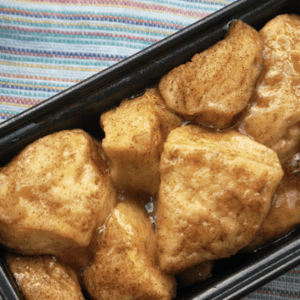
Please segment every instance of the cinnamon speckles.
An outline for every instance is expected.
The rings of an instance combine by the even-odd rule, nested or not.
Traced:
[[[0,170],[0,180],[1,184],[0,195],[0,242],[5,246],[23,254],[48,254],[55,255],[64,261],[80,268],[88,264],[92,256],[92,249],[97,237],[94,232],[97,227],[102,225],[110,212],[116,200],[116,193],[106,172],[106,164],[98,153],[98,147],[91,137],[82,130],[73,130],[55,133],[42,138],[29,145],[6,166]]]
[[[284,174],[275,152],[245,136],[233,131],[217,134],[196,126],[187,125],[174,130],[170,134],[164,146],[160,165],[161,177],[161,183],[159,191],[159,203],[157,213],[157,246],[162,269],[174,274],[181,272],[194,265],[203,262],[231,256],[248,244],[257,232],[271,205],[271,199],[279,182]]]
[[[263,44],[262,40],[257,31],[241,21],[232,22],[225,39],[203,52],[194,56],[191,61],[174,69],[162,78],[159,84],[159,89],[166,102],[167,106],[179,113],[186,119],[191,120],[206,126],[224,129],[232,125],[235,120],[235,116],[245,109],[247,104],[251,97],[254,89],[256,81],[262,69],[263,63],[263,58],[262,54]]]
[[[117,109],[109,111],[101,115],[101,125],[106,134],[103,140],[103,148],[108,158],[110,165],[110,175],[114,183],[118,189],[125,189],[134,192],[143,192],[152,195],[157,194],[160,181],[159,166],[160,157],[164,143],[169,132],[173,129],[180,126],[183,120],[165,107],[165,103],[157,89],[148,89],[143,95],[132,100],[127,101],[123,101]]]
[[[264,68],[260,77],[253,95],[253,102],[241,122],[240,131],[250,136],[259,142],[275,150],[282,162],[293,152],[299,143],[300,139],[300,129],[299,125],[300,117],[300,103],[299,84],[300,68],[298,67],[300,54],[300,17],[295,15],[280,15],[268,22],[260,31],[264,44],[263,55],[264,53]]]
[[[93,299],[110,300],[128,299],[133,300],[171,300],[175,295],[176,282],[173,276],[167,274],[160,269],[157,258],[154,231],[150,221],[136,206],[123,202],[117,205],[107,223],[106,229],[103,234],[97,247],[95,257],[92,264],[83,274],[83,283]]]
[[[77,274],[73,269],[59,262],[53,257],[45,255],[43,256],[26,256],[11,254],[6,254],[5,259],[22,293],[27,300],[84,300]]]

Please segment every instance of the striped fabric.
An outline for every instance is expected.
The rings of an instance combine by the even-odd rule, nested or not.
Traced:
[[[1,0],[0,5],[0,51],[0,78],[1,82],[0,101],[0,121],[5,120],[92,75],[137,52],[234,1],[235,0],[213,0],[209,1],[193,0],[145,0],[141,1],[133,0],[106,0],[102,1],[90,0],[51,0],[47,1]]]
[[[275,280],[264,286],[260,288],[254,292],[243,298],[242,300],[281,300],[300,299],[300,265],[294,269],[286,273]]]
[[[162,39],[236,0],[77,0],[0,0],[0,122],[5,120],[94,74]],[[242,299],[248,300],[259,299],[264,300],[300,298],[300,266]]]

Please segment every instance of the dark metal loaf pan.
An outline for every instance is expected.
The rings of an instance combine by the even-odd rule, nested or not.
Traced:
[[[300,1],[290,0],[239,0],[232,4],[125,60],[101,72],[18,115],[0,124],[0,166],[5,164],[18,152],[25,146],[38,138],[59,130],[75,128],[82,128],[98,139],[102,139],[104,135],[99,126],[99,118],[101,113],[119,104],[121,100],[141,94],[146,88],[157,84],[160,78],[171,69],[189,60],[195,53],[203,51],[223,38],[231,20],[240,19],[249,24],[258,30],[268,21],[279,14],[288,13],[295,13],[300,15]],[[282,274],[300,263],[300,230],[297,229],[291,234],[277,242],[254,253],[238,254],[228,259],[224,259],[217,262],[211,278],[205,282],[189,288],[178,290],[177,299],[192,300],[208,300],[239,299],[255,289]],[[14,291],[14,285],[0,258],[0,298],[9,300],[20,299],[18,293]]]

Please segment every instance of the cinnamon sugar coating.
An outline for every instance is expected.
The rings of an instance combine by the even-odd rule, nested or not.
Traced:
[[[101,156],[102,150],[94,140],[84,130],[71,130],[58,132],[39,139],[28,146],[16,156],[13,160],[0,170],[0,243],[15,252],[31,255],[48,254],[56,256],[63,261],[77,268],[81,268],[87,265],[91,259],[98,234],[97,228],[102,225],[115,204],[116,198],[116,193],[106,172],[107,166]]]
[[[269,210],[272,197],[279,182],[284,175],[276,153],[272,150],[235,131],[228,131],[224,133],[217,133],[209,131],[197,126],[185,126],[173,130],[169,135],[162,154],[160,167],[161,173],[161,181],[157,214],[157,246],[162,269],[172,274],[179,273],[192,266],[199,263],[231,256],[244,247],[252,240]]]
[[[154,230],[149,219],[135,206],[124,202],[122,202],[117,205],[108,221],[104,232],[97,247],[94,260],[90,267],[83,274],[83,281],[84,285],[87,290],[95,300],[159,300],[169,300],[175,296],[176,288],[176,283],[174,277],[161,271],[157,257]]]
[[[228,31],[225,39],[219,42],[207,50],[194,56],[191,61],[172,70],[162,78],[159,84],[159,89],[166,102],[167,106],[184,116],[187,120],[191,120],[206,126],[224,129],[230,127],[235,121],[236,116],[244,110],[253,93],[258,75],[262,69],[263,63],[262,51],[263,47],[263,43],[261,37],[256,30],[239,20],[232,22]]]
[[[105,133],[105,137],[102,142],[104,150],[108,158],[110,166],[110,175],[114,183],[118,189],[124,189],[133,192],[141,192],[153,195],[157,194],[160,182],[159,165],[160,157],[164,143],[169,132],[182,124],[182,119],[167,109],[163,100],[157,89],[148,89],[143,95],[132,100],[123,101],[118,108],[109,111],[101,115],[101,125]]]
[[[72,269],[59,262],[53,257],[45,255],[41,256],[25,256],[10,254],[6,254],[5,259],[20,289],[26,300],[84,300],[84,299],[76,272]]]
[[[291,154],[300,142],[300,129],[299,125],[300,119],[300,27],[300,17],[295,15],[280,15],[268,22],[260,31],[264,44],[263,54],[264,56],[264,67],[253,96],[253,102],[241,123],[240,128],[241,132],[250,136],[259,142],[275,150],[282,162]]]

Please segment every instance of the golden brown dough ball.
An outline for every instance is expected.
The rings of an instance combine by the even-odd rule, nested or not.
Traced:
[[[285,158],[292,154],[300,141],[300,66],[299,62],[300,56],[300,17],[295,15],[280,15],[268,22],[260,31],[264,44],[263,54],[264,56],[264,67],[253,96],[253,102],[241,123],[240,128],[240,132],[250,136],[259,142],[275,150],[283,163]]]
[[[19,253],[31,255],[44,254],[54,255],[63,261],[77,268],[82,268],[90,262],[98,234],[98,227],[103,225],[108,215],[116,202],[116,193],[106,171],[107,166],[101,155],[101,148],[87,133],[81,130],[57,132],[39,139],[28,146],[22,151],[8,164],[0,170],[0,243],[7,248]]]
[[[124,189],[133,192],[143,192],[153,195],[157,194],[160,181],[159,166],[160,157],[164,143],[169,132],[182,124],[182,119],[177,116],[166,108],[162,98],[157,89],[149,89],[141,96],[135,99],[127,101],[123,101],[119,107],[101,115],[101,125],[105,132],[105,137],[102,142],[104,150],[108,158],[110,165],[110,176],[118,189]]]
[[[248,102],[252,96],[257,78],[263,67],[263,58],[262,53],[263,43],[260,35],[256,30],[241,21],[234,21],[231,24],[225,39],[219,42],[207,50],[195,55],[191,61],[172,70],[162,78],[159,84],[159,89],[166,102],[167,106],[182,115],[187,119],[206,126],[224,129],[230,127],[236,120],[236,116],[246,108]]]
[[[245,250],[251,251],[251,250],[260,248],[283,236],[300,224],[300,148],[300,144],[297,149],[299,152],[286,158],[284,165],[283,163],[284,176],[278,186],[275,194],[272,200],[272,204],[270,209],[258,232],[251,242],[246,246]]]
[[[244,247],[252,240],[269,210],[272,197],[283,174],[277,155],[274,151],[233,130],[222,133],[216,133],[197,126],[188,125],[171,131],[165,144],[160,166],[161,176],[157,214],[157,246],[162,269],[173,274],[179,273],[192,266],[199,263],[231,256]]]
[[[69,267],[60,263],[53,257],[45,255],[46,256],[25,256],[10,254],[6,254],[5,259],[23,295],[26,300],[84,300],[83,296],[76,272]]]
[[[105,230],[98,245],[93,263],[83,274],[83,282],[86,289],[95,300],[141,300],[169,300],[175,296],[176,283],[174,277],[163,272],[159,268],[157,255],[156,251],[154,230],[150,221],[136,206],[121,201],[113,211],[111,216],[108,220]]]

